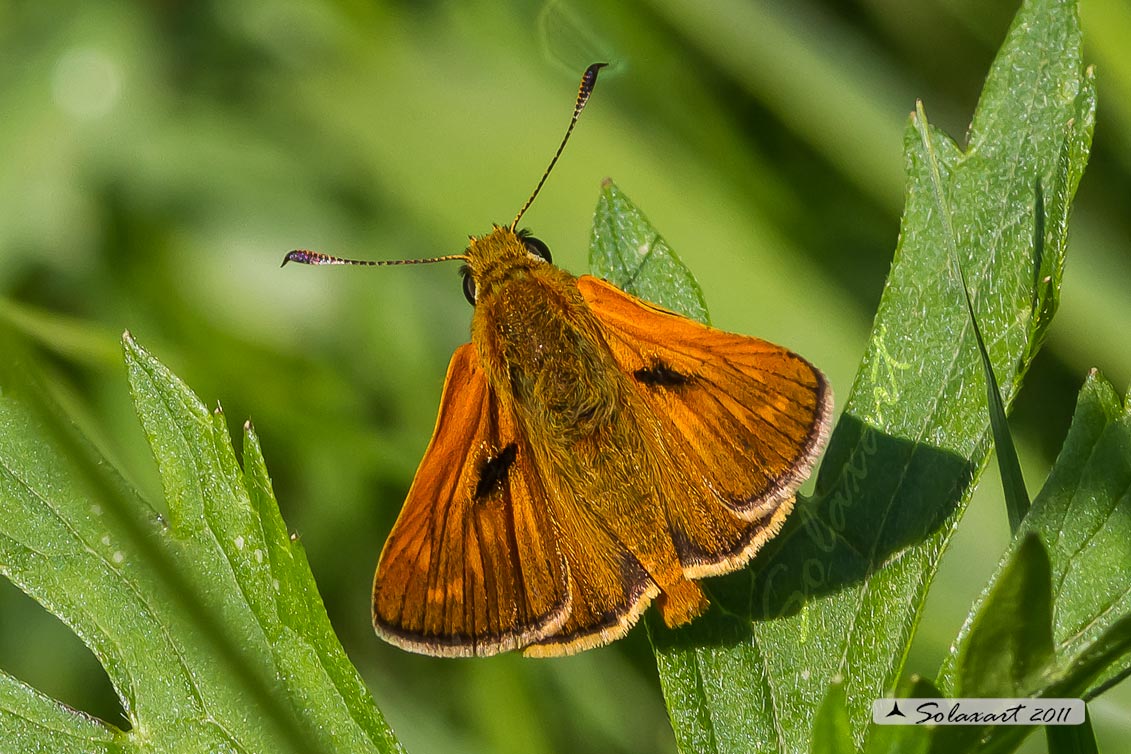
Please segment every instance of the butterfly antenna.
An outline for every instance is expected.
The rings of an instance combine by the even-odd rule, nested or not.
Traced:
[[[510,230],[514,231],[522,217],[532,204],[542,188],[554,166],[561,155],[578,120],[580,115],[591,95],[596,82],[599,70],[607,65],[606,63],[594,63],[587,68],[582,77],[576,102],[567,130],[556,152],[531,195],[522,207],[510,226]]]
[[[285,256],[281,265],[285,266],[288,262],[293,262],[312,265],[343,265],[366,266],[386,266],[416,264],[424,264],[455,260],[467,260],[464,254],[442,256],[427,258],[396,260],[363,260],[343,258],[304,249],[297,249],[288,252]]]

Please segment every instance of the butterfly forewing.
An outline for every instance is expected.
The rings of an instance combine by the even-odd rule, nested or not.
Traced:
[[[556,534],[539,477],[532,467],[532,458],[509,413],[500,406],[482,374],[473,344],[457,348],[450,364],[435,431],[400,514],[383,551],[374,581],[373,617],[376,630],[389,641],[411,650],[436,655],[487,655],[524,646],[557,629],[569,614],[569,596],[566,565],[557,545]]]
[[[582,275],[577,285],[603,330],[603,336],[620,368],[630,379],[657,429],[663,451],[671,456],[673,476],[682,480],[682,492],[664,496],[672,535],[690,577],[728,572],[744,564],[779,527],[793,504],[795,490],[810,471],[827,438],[832,395],[822,374],[794,352],[758,339],[723,332],[641,301],[596,278]]]

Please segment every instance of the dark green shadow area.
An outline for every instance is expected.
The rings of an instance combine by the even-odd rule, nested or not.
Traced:
[[[703,582],[712,604],[710,615],[678,631],[667,630],[657,619],[650,623],[657,648],[676,646],[687,647],[725,646],[748,642],[753,638],[752,621],[765,621],[795,614],[810,600],[859,584],[906,548],[927,540],[955,513],[974,475],[974,465],[956,454],[880,432],[847,413],[838,422],[817,479],[815,496],[800,501],[782,530],[745,570]]]

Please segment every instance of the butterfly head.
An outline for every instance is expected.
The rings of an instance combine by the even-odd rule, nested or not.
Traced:
[[[551,252],[544,242],[530,234],[526,228],[516,231],[509,227],[496,225],[489,234],[472,238],[464,256],[466,263],[462,268],[464,294],[473,306],[482,292],[493,289],[515,275],[524,275],[541,266],[552,263]]]

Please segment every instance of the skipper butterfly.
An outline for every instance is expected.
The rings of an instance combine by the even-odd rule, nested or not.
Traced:
[[[567,132],[543,177],[513,222],[473,239],[463,254],[420,260],[366,262],[301,250],[290,251],[283,263],[379,265],[462,259],[465,294],[474,306],[470,342],[455,350],[447,373],[434,434],[379,560],[373,588],[373,622],[379,636],[407,650],[438,656],[490,655],[517,648],[532,656],[563,655],[606,644],[624,635],[654,598],[667,625],[679,627],[704,612],[709,603],[696,580],[740,569],[781,527],[829,435],[832,395],[823,373],[791,351],[756,338],[723,332],[650,304],[590,275],[575,276],[553,265],[547,245],[517,226],[557,161],[591,93],[602,63],[586,69]]]

